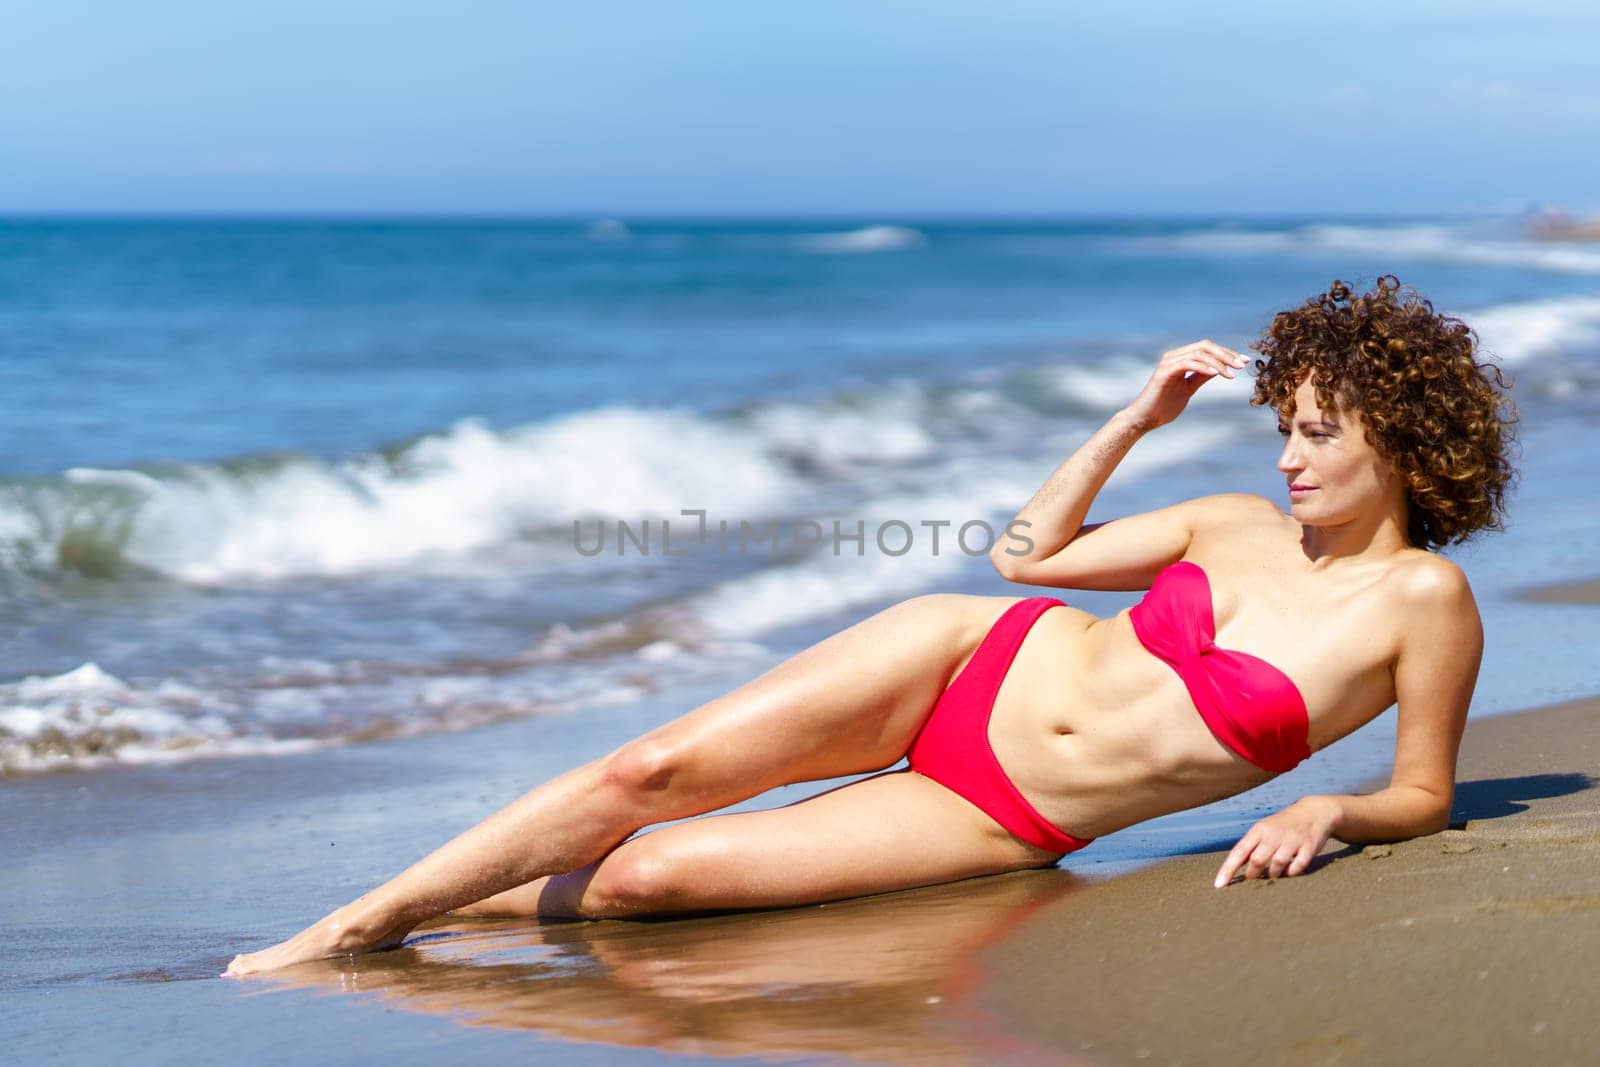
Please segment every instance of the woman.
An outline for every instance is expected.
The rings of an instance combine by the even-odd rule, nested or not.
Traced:
[[[1048,597],[922,596],[891,607],[807,649],[746,685],[532,791],[392,879],[280,945],[233,959],[231,975],[397,945],[415,925],[446,912],[591,918],[803,904],[1048,865],[1099,836],[1165,814],[1212,802],[1261,784],[1399,703],[1396,755],[1390,787],[1366,796],[1310,795],[1252,826],[1224,861],[1215,881],[1301,874],[1331,835],[1349,843],[1409,838],[1443,830],[1451,807],[1455,762],[1483,646],[1480,620],[1464,574],[1430,550],[1501,524],[1513,412],[1497,370],[1477,361],[1472,332],[1387,276],[1359,297],[1343,285],[1277,316],[1260,342],[1254,400],[1278,411],[1289,512],[1256,495],[1216,495],[1093,526],[1082,522],[1104,481],[1141,437],[1178,417],[1199,387],[1246,366],[1243,355],[1204,340],[1165,353],[1144,389],[1061,466],[1017,516],[1032,546],[1001,540],[991,557],[1006,579],[1035,585],[1149,592],[1138,607],[1103,620]],[[630,838],[640,827],[712,811],[783,784],[879,771],[909,755],[910,768],[875,775],[777,810],[696,819]]]

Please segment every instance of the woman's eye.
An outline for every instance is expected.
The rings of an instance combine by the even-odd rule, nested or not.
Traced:
[[[1289,431],[1287,427],[1279,426],[1277,429],[1278,434],[1285,437],[1289,436]]]

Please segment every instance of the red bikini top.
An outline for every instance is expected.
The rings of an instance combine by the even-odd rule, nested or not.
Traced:
[[[1308,741],[1309,720],[1304,700],[1296,685],[1282,672],[1258,657],[1217,647],[1211,589],[1204,569],[1190,561],[1181,561],[1164,568],[1130,616],[1135,633],[1147,650],[1173,667],[1184,682],[1202,719],[1221,742],[1244,758],[1266,770],[1283,773],[1310,756]]]

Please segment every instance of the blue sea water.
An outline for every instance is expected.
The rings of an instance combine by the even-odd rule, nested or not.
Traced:
[[[1243,349],[1277,311],[1327,287],[1392,272],[1477,328],[1485,351],[1515,374],[1529,464],[1517,506],[1537,523],[1460,555],[1485,597],[1567,574],[1589,533],[1594,497],[1588,468],[1600,451],[1600,246],[1527,240],[1511,218],[1244,221],[1221,219],[982,223],[927,220],[0,220],[0,387],[9,433],[0,474],[0,775],[280,751],[616,705],[750,671],[897,598],[938,589],[1007,593],[982,556],[950,544],[963,522],[1002,524],[1095,425],[1133,395],[1162,348],[1204,336]],[[1271,418],[1247,405],[1247,384],[1209,384],[1183,420],[1140,445],[1101,499],[1104,515],[1228,488],[1280,495]],[[717,550],[721,522],[782,531],[777,549]],[[796,524],[837,522],[864,540],[794,549]],[[1586,672],[1568,663],[1538,676],[1549,698],[1586,691]],[[1486,675],[1479,706],[1497,710],[1529,702],[1515,683]],[[620,520],[653,531],[652,551],[620,551]],[[873,537],[899,521],[914,535],[903,555]],[[704,511],[712,538],[688,545],[689,511]],[[1110,612],[1127,600],[1091,593],[1076,602]],[[609,529],[605,551],[586,556],[581,543]],[[1593,613],[1571,612],[1577,635],[1594,628]],[[664,519],[684,555],[661,550]],[[947,521],[942,553],[925,535]]]

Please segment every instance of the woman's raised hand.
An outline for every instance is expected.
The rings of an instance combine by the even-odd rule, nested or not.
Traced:
[[[1247,357],[1208,340],[1201,340],[1164,353],[1150,379],[1126,411],[1144,429],[1153,429],[1171,422],[1181,414],[1190,399],[1199,388],[1218,374],[1230,379],[1236,377],[1236,372],[1248,364]]]

